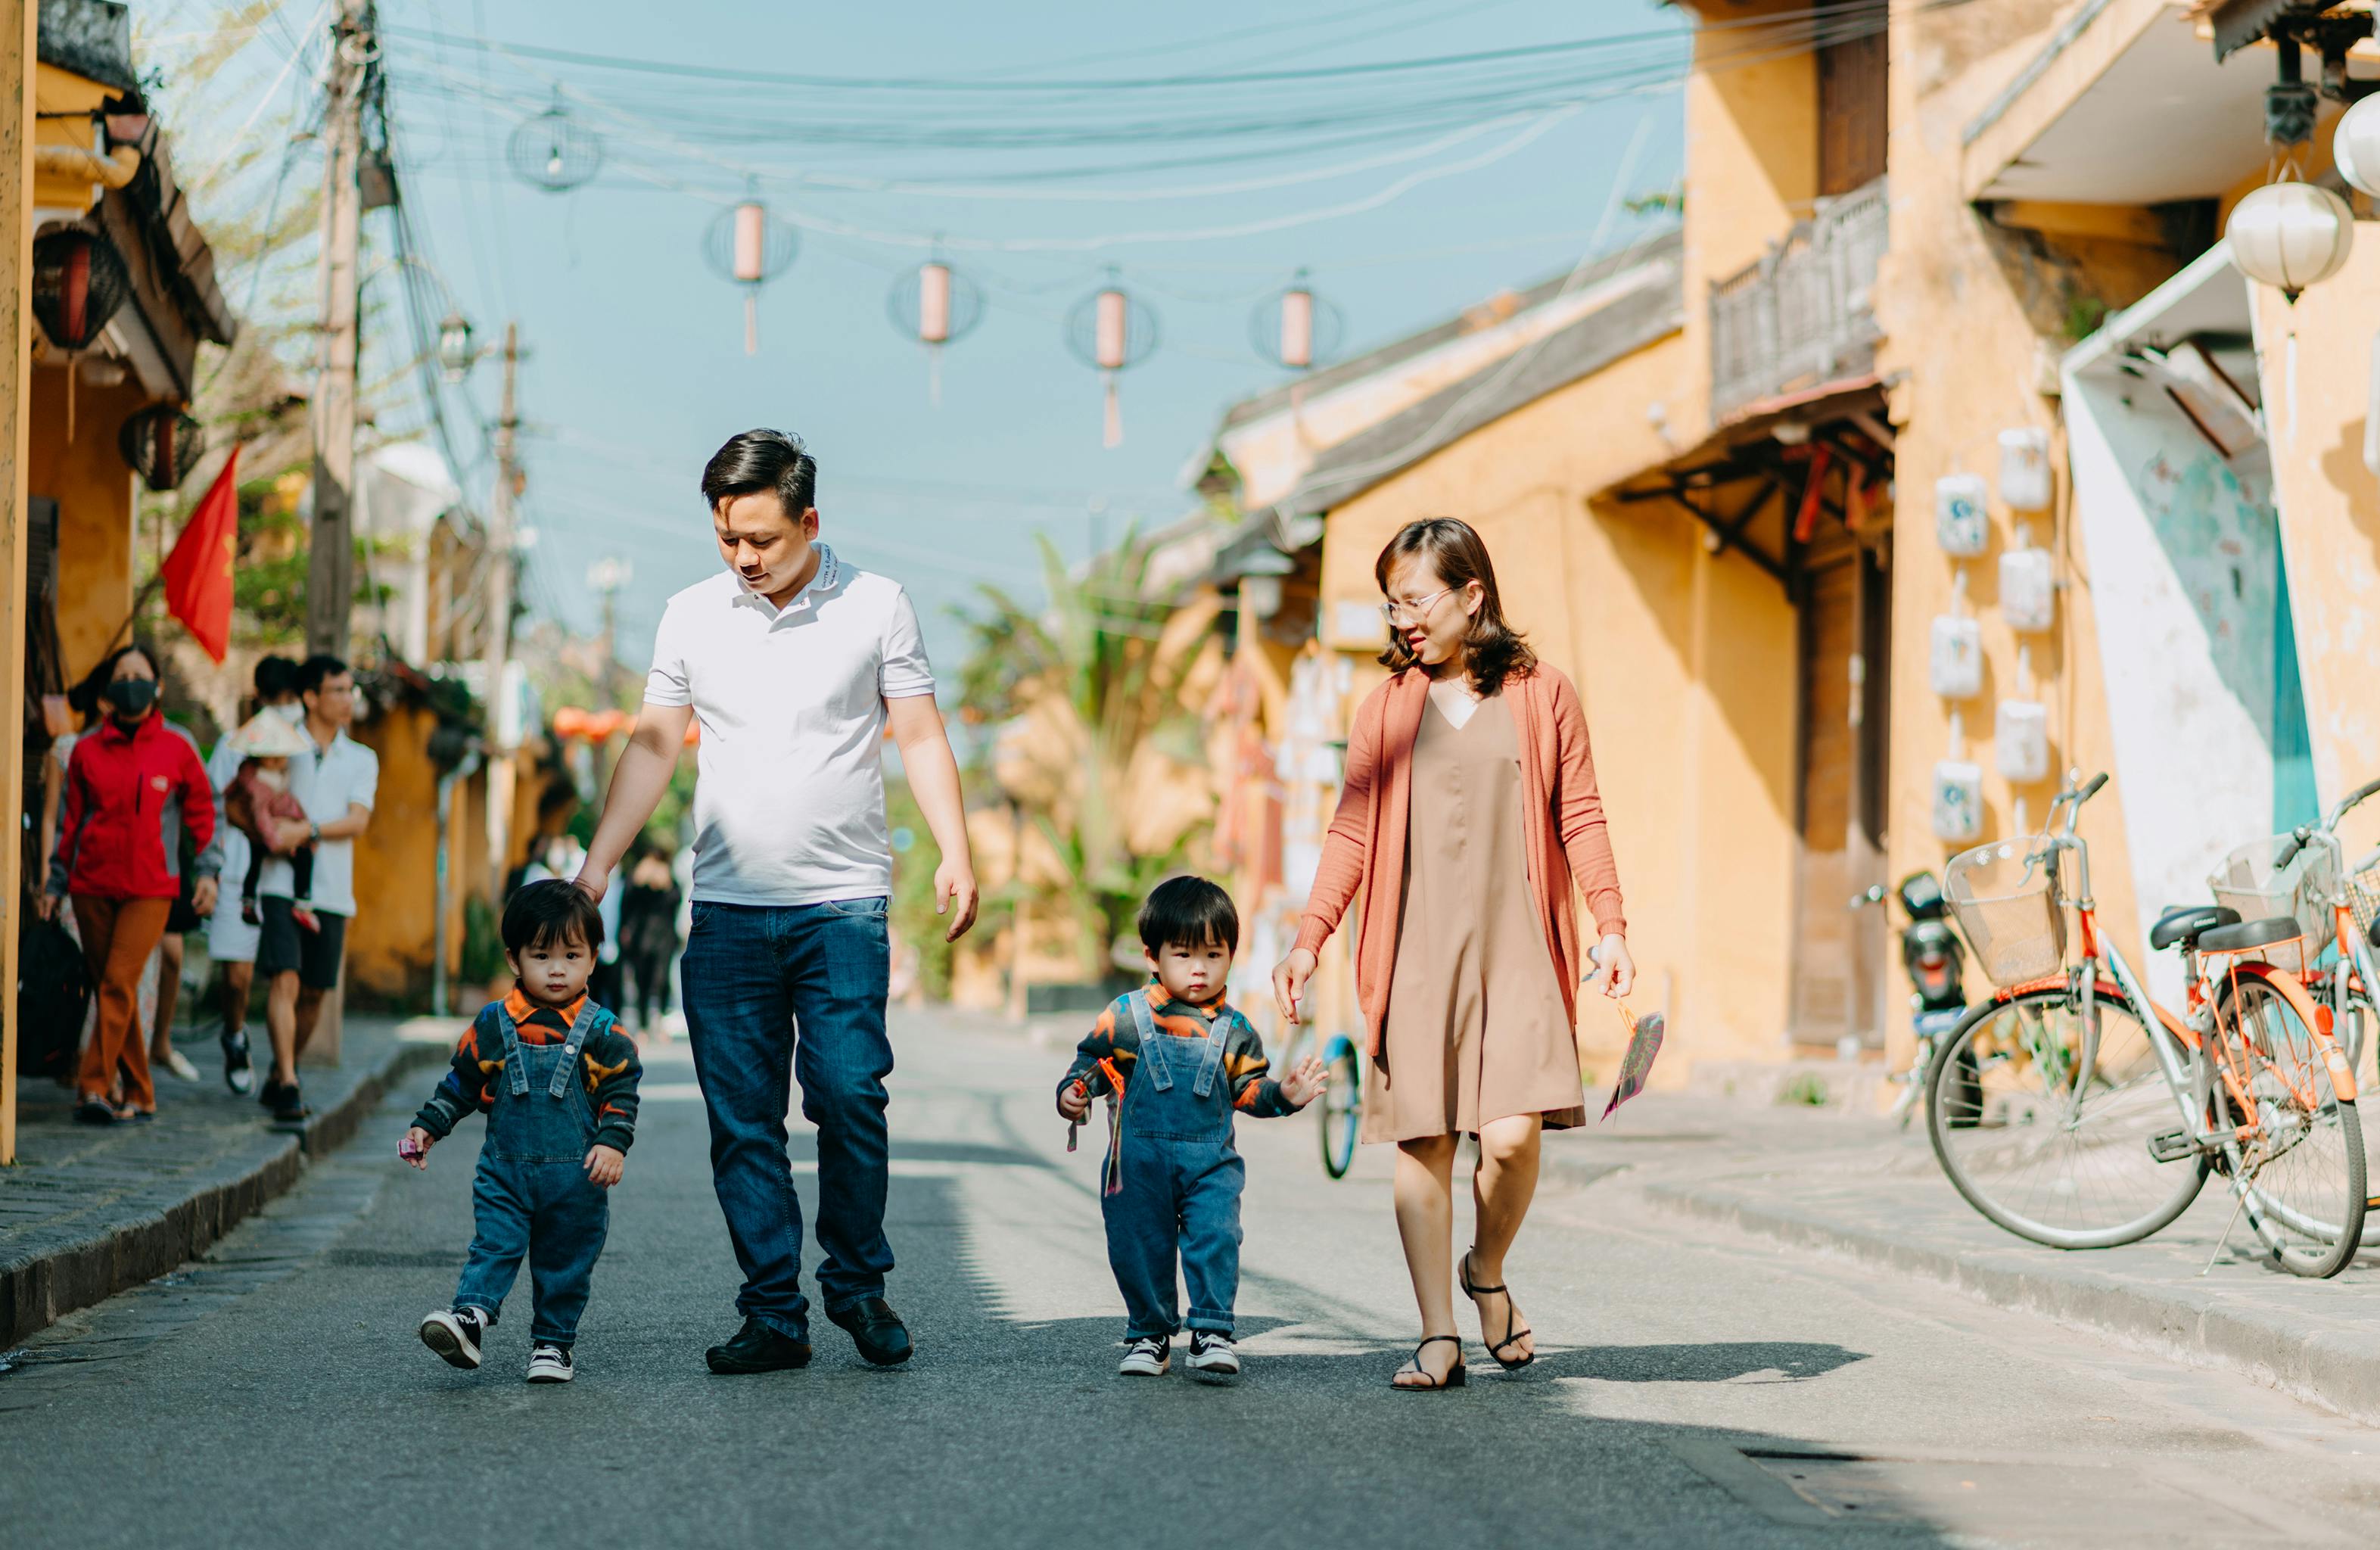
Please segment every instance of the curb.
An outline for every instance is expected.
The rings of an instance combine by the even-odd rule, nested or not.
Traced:
[[[142,1220],[117,1225],[83,1241],[0,1265],[0,1349],[9,1347],[69,1313],[170,1272],[203,1253],[237,1224],[296,1185],[309,1162],[322,1158],[350,1140],[394,1086],[408,1073],[446,1058],[445,1045],[399,1041],[343,1096],[312,1117],[301,1130],[284,1134],[271,1153],[236,1178],[206,1185],[175,1204]]]
[[[2229,1371],[2366,1424],[2380,1424],[2380,1348],[2367,1324],[2257,1305],[2218,1288],[2130,1281],[2082,1266],[2079,1254],[2046,1263],[2023,1250],[1961,1250],[1933,1247],[1876,1229],[1852,1227],[1775,1202],[1732,1194],[1720,1188],[1640,1178],[1637,1189],[1655,1206],[1732,1227],[1797,1247],[1840,1254],[1903,1275],[1940,1282],[1976,1300],[2096,1332],[2191,1364]]]

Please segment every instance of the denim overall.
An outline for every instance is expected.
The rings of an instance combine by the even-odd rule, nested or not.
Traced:
[[[504,1040],[504,1070],[496,1086],[473,1190],[476,1229],[455,1294],[455,1307],[478,1307],[493,1322],[526,1255],[529,1260],[533,1288],[532,1340],[570,1346],[588,1298],[590,1275],[608,1232],[608,1192],[587,1178],[584,1164],[596,1129],[585,1084],[577,1073],[586,1040],[613,1019],[589,1000],[562,1044],[524,1045],[512,1018],[501,1004],[492,1008]]]
[[[1232,1334],[1242,1236],[1238,1213],[1245,1169],[1234,1148],[1231,1084],[1221,1077],[1223,1049],[1232,1013],[1224,1012],[1205,1039],[1164,1033],[1154,1022],[1148,991],[1126,995],[1139,1037],[1139,1053],[1123,1098],[1114,1178],[1101,1197],[1111,1265],[1128,1308],[1127,1337],[1170,1336],[1184,1325],[1176,1315],[1175,1258],[1178,1251],[1189,1300],[1187,1328]]]

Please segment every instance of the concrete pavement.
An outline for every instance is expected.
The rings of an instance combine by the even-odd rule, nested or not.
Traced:
[[[71,1316],[26,1344],[0,1382],[0,1516],[13,1546],[152,1544],[2236,1544],[2255,1537],[2347,1544],[2380,1529],[2368,1479],[2380,1435],[2229,1373],[2200,1371],[1854,1263],[1656,1208],[1635,1190],[1644,1157],[1730,1143],[1716,1123],[1555,1140],[1565,1168],[1548,1181],[1510,1274],[1546,1354],[1529,1373],[1507,1379],[1472,1345],[1473,1386],[1437,1397],[1388,1391],[1414,1325],[1378,1148],[1341,1184],[1322,1179],[1310,1118],[1242,1125],[1250,1174],[1242,1312],[1248,1376],[1231,1388],[1114,1377],[1122,1306],[1106,1272],[1095,1197],[1096,1147],[1068,1157],[1048,1095],[1062,1060],[1017,1040],[912,1018],[897,1028],[892,1301],[910,1318],[921,1352],[908,1370],[872,1372],[822,1320],[811,1370],[755,1379],[711,1378],[700,1350],[731,1329],[735,1271],[710,1194],[691,1066],[660,1051],[579,1349],[582,1375],[567,1388],[528,1388],[525,1286],[477,1374],[452,1372],[418,1346],[413,1324],[449,1296],[469,1228],[470,1141],[450,1143],[418,1178],[392,1155],[416,1093],[391,1096],[350,1145],[175,1277]]]

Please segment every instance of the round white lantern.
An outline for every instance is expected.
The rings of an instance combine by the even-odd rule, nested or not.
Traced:
[[[2336,128],[2333,149],[2335,163],[2342,178],[2351,187],[2369,196],[2380,199],[2380,95],[2365,97],[2348,108]]]
[[[2335,274],[2346,262],[2353,242],[2352,214],[2344,200],[2324,189],[2304,182],[2283,181],[2252,190],[2234,207],[2224,234],[2234,263],[2252,279],[2279,288],[2291,302],[2304,288]]]

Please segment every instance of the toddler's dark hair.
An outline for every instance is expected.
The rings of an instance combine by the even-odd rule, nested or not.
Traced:
[[[1137,931],[1147,951],[1153,956],[1169,946],[1203,946],[1218,945],[1236,954],[1239,941],[1239,918],[1230,895],[1216,883],[1192,874],[1169,879],[1153,890],[1140,913]]]
[[[508,955],[577,941],[591,952],[600,949],[604,940],[604,925],[597,904],[571,881],[549,879],[529,884],[514,892],[507,903],[501,924],[501,937]]]

